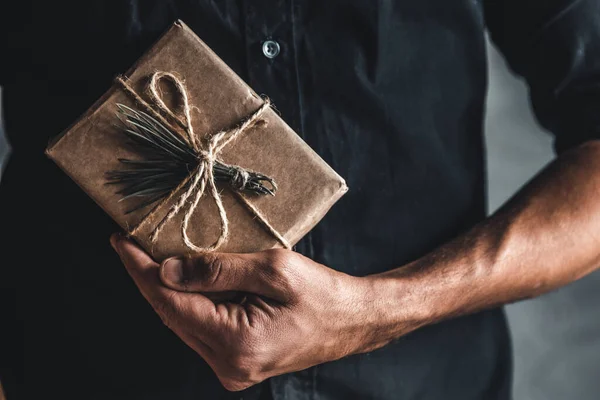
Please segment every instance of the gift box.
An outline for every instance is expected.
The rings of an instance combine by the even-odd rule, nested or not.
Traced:
[[[116,78],[113,86],[78,120],[49,144],[46,154],[126,231],[157,260],[207,251],[216,251],[245,253],[280,247],[290,248],[318,223],[338,199],[348,190],[344,180],[315,153],[282,119],[267,99],[258,95],[182,22],[178,20],[127,73]]]

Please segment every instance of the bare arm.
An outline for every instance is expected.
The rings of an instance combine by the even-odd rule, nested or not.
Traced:
[[[418,325],[431,323],[452,317],[539,295],[569,283],[597,269],[600,265],[600,142],[590,142],[563,154],[494,215],[461,236],[405,267],[369,277],[381,295],[382,312],[389,324],[380,328],[392,338],[404,333],[406,320],[414,320]]]

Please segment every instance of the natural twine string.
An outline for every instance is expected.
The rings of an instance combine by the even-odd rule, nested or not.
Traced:
[[[171,207],[167,213],[159,222],[150,234],[150,239],[154,243],[165,225],[185,207],[185,213],[181,229],[182,238],[186,247],[196,252],[208,252],[215,251],[225,243],[229,236],[229,222],[219,193],[215,184],[213,169],[214,164],[220,152],[230,143],[249,128],[261,121],[261,116],[270,106],[270,102],[267,98],[259,109],[234,128],[222,131],[207,137],[203,147],[193,129],[190,104],[186,88],[183,82],[172,73],[160,71],[153,74],[148,85],[148,94],[155,107],[162,112],[157,111],[138,94],[123,77],[117,77],[116,82],[141,106],[167,127],[174,129],[161,112],[172,118],[182,128],[186,135],[185,139],[197,155],[198,165],[194,171],[185,179],[158,205],[144,219],[150,219],[165,204],[170,203],[180,191],[189,184],[188,188]],[[213,198],[218,209],[221,225],[220,235],[212,245],[205,247],[198,246],[193,243],[187,233],[190,220],[201,199],[205,193],[207,186],[210,194]],[[234,190],[233,192],[244,206],[249,210],[260,224],[287,249],[291,249],[291,245],[268,221],[262,213],[239,192]],[[175,87],[181,99],[183,118],[177,115],[165,104],[159,91],[159,84],[162,79],[169,80]],[[230,166],[236,169],[236,175],[233,180],[235,187],[244,187],[249,176],[248,172],[237,166]],[[141,222],[129,233],[134,236],[141,228]]]

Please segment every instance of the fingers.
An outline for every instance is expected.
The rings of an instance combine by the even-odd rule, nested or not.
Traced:
[[[162,263],[160,277],[165,285],[175,290],[190,292],[209,292],[242,291],[268,297],[276,300],[285,301],[285,295],[283,274],[279,272],[277,266],[285,263],[277,251],[270,251],[250,254],[213,253],[200,255],[193,258],[171,258]]]
[[[152,258],[137,245],[120,234],[113,234],[110,239],[111,244],[120,257],[129,274],[130,274],[144,296],[148,301],[161,300],[167,298],[170,291],[162,285],[158,275],[159,266]]]
[[[113,247],[120,257],[127,270],[143,295],[159,315],[165,324],[172,328],[179,320],[192,318],[196,324],[215,325],[215,310],[214,303],[202,295],[177,292],[163,285],[159,276],[159,265],[148,254],[132,241],[119,234],[113,234],[110,240]]]

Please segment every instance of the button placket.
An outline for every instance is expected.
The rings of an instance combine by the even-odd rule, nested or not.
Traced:
[[[297,45],[294,31],[296,22],[294,16],[297,5],[294,0],[245,0],[244,4],[248,82],[258,93],[263,93],[269,96],[282,117],[300,136],[304,138],[301,120],[301,97],[295,49]],[[294,398],[310,399],[314,397],[314,369],[271,378],[271,386],[275,400],[283,399],[293,393]],[[314,255],[311,238],[312,233],[310,231],[295,247],[296,251],[310,257]]]

